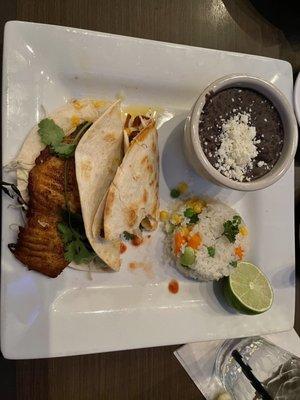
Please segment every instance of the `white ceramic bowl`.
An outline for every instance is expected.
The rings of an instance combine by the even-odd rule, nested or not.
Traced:
[[[262,189],[271,185],[281,178],[289,168],[294,158],[297,147],[298,137],[297,124],[293,110],[285,96],[273,85],[259,78],[246,75],[230,75],[219,79],[208,86],[201,94],[193,106],[189,115],[186,120],[184,136],[184,148],[187,159],[196,172],[201,176],[221,186],[243,191],[250,191]],[[284,143],[281,155],[273,168],[266,174],[260,178],[249,182],[239,182],[226,177],[214,168],[206,157],[202,148],[200,141],[198,128],[201,113],[206,100],[206,95],[212,92],[216,93],[227,88],[234,88],[232,87],[247,88],[257,91],[263,95],[273,103],[280,115],[282,121],[284,132]]]
[[[299,126],[300,124],[300,73],[298,73],[294,88],[294,106],[295,112],[298,122]]]

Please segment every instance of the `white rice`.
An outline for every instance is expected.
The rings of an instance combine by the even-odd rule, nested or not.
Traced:
[[[235,267],[229,264],[233,261],[238,261],[238,257],[234,253],[236,247],[241,246],[244,252],[244,258],[249,248],[249,242],[248,235],[244,236],[238,233],[234,243],[230,243],[227,237],[223,235],[224,229],[223,225],[225,221],[232,220],[234,215],[239,215],[234,209],[220,202],[214,201],[210,201],[199,216],[199,221],[193,227],[191,234],[199,233],[201,237],[202,241],[201,247],[196,252],[196,259],[194,264],[188,268],[181,265],[179,259],[180,255],[177,257],[172,254],[176,259],[176,266],[180,272],[189,277],[203,281],[217,280],[225,276],[228,276]],[[209,256],[207,247],[212,246],[216,249],[214,257]],[[182,206],[177,212],[182,215],[187,206]],[[239,226],[245,226],[243,219]],[[173,243],[173,235],[171,235],[171,243]],[[185,225],[184,221],[181,225]],[[169,244],[170,247],[170,239]]]

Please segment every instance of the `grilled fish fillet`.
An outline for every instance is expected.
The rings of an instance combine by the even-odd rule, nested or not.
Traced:
[[[62,240],[56,226],[61,219],[61,210],[66,207],[66,202],[71,212],[80,212],[80,203],[75,171],[75,163],[74,158],[66,160],[57,157],[51,154],[47,148],[41,152],[29,174],[28,188],[29,200],[26,226],[19,229],[18,241],[12,251],[16,257],[31,270],[35,270],[50,277],[57,277],[68,264],[64,257],[64,248]]]

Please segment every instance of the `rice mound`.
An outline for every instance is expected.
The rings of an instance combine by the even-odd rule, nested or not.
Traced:
[[[172,257],[176,259],[176,266],[179,271],[187,277],[202,281],[218,280],[223,277],[229,275],[234,268],[230,262],[239,260],[235,253],[235,248],[241,246],[244,252],[244,258],[249,250],[249,240],[248,235],[237,234],[234,244],[230,242],[227,237],[223,235],[224,229],[223,223],[228,220],[232,220],[235,215],[239,215],[234,209],[223,203],[216,201],[210,201],[199,215],[199,221],[193,226],[191,234],[199,233],[201,237],[202,241],[201,247],[196,252],[196,259],[194,264],[189,267],[182,266],[178,258],[172,253]],[[212,246],[216,249],[214,257],[209,256],[207,247]],[[183,214],[185,207],[181,207],[178,212]],[[244,220],[241,220],[240,226],[245,226]],[[173,236],[170,241],[173,242]]]

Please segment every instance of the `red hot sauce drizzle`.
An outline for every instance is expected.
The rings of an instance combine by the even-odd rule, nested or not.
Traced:
[[[168,287],[170,293],[174,294],[178,293],[179,289],[179,285],[178,281],[173,279],[173,280],[170,281]]]

